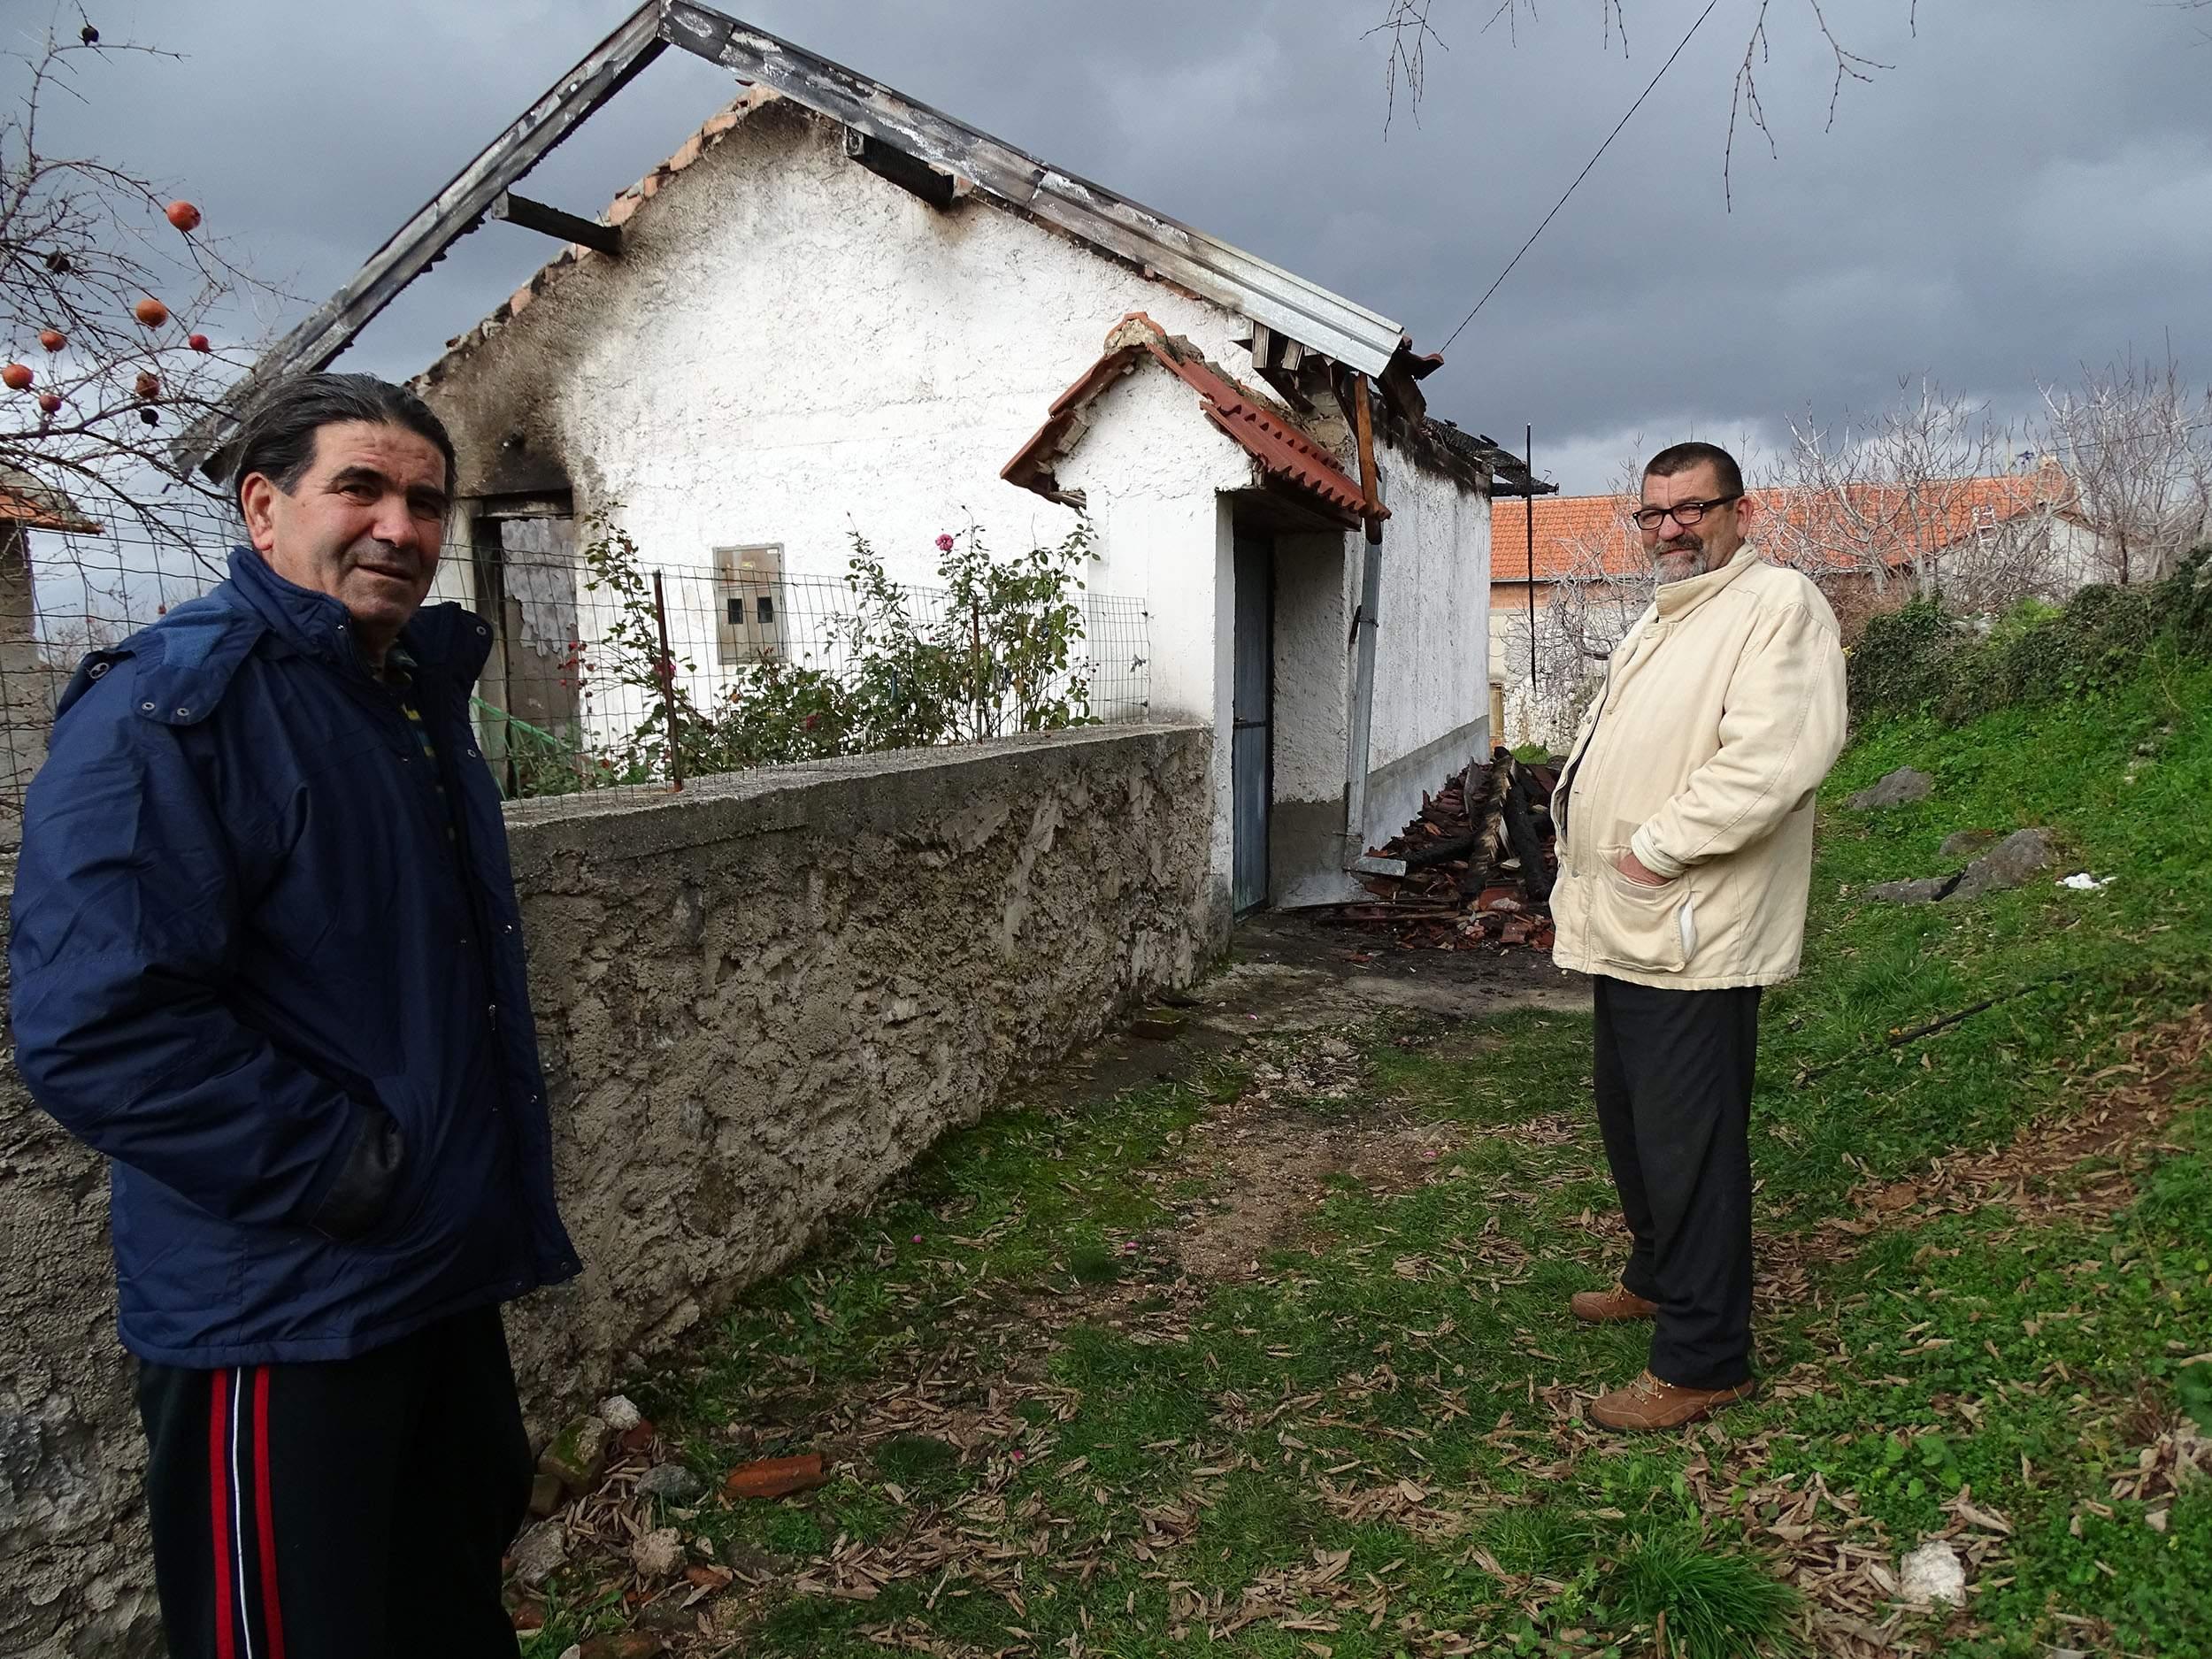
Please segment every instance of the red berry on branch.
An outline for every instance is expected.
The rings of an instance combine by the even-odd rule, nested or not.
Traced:
[[[44,414],[50,415],[59,411],[63,405],[63,400],[59,395],[50,392],[41,394],[39,400],[39,406]]]
[[[157,327],[168,321],[170,314],[165,305],[157,299],[148,297],[139,300],[134,309],[134,313],[139,322],[149,327]]]
[[[204,353],[211,351],[211,345],[207,335],[202,333],[194,333],[188,336],[188,343],[192,350]]]
[[[0,368],[0,380],[11,389],[20,391],[27,388],[32,385],[35,376],[30,367],[23,364],[12,362]]]
[[[168,220],[179,230],[188,234],[196,229],[202,221],[202,212],[190,202],[180,199],[170,203],[165,211]]]
[[[39,337],[42,346],[50,353],[60,351],[67,343],[65,335],[58,330],[50,327],[41,331]]]

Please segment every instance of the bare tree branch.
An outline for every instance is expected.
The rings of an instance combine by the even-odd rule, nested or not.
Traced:
[[[260,327],[288,296],[248,273],[225,241],[200,233],[197,211],[125,166],[93,157],[52,154],[45,145],[42,118],[56,96],[98,105],[104,69],[119,55],[173,59],[177,55],[135,43],[63,39],[52,27],[32,50],[0,53],[0,78],[14,82],[18,96],[0,110],[0,349],[8,354],[0,403],[0,463],[15,487],[58,498],[92,519],[119,517],[182,545],[175,524],[183,503],[222,502],[220,492],[172,460],[158,428],[213,408],[233,379],[258,356]],[[254,326],[257,337],[216,343],[242,318]]]
[[[1425,49],[1430,42],[1443,44],[1431,20],[1434,0],[1388,0],[1385,19],[1366,33],[1387,35],[1391,45],[1386,65],[1386,131],[1401,79],[1404,81],[1416,118],[1426,90]],[[1723,165],[1724,195],[1732,202],[1732,157],[1740,122],[1747,122],[1765,138],[1771,154],[1779,154],[1758,85],[1758,72],[1770,58],[1769,20],[1773,0],[1749,0],[1753,7],[1744,50],[1732,82]],[[1820,0],[1802,0],[1812,24],[1831,54],[1833,72],[1826,125],[1832,129],[1847,81],[1871,82],[1874,73],[1892,68],[1847,47],[1835,33]],[[1629,54],[1626,0],[1599,0],[1601,47],[1609,51],[1617,34],[1624,58]],[[1537,0],[1499,0],[1484,27],[1486,31],[1502,19],[1508,22],[1509,41],[1517,45],[1517,27],[1524,5],[1532,24],[1540,20]],[[1908,0],[1909,26],[1916,35],[1917,0]],[[2212,0],[2176,0],[2177,4],[2193,7],[2212,5]]]
[[[2138,360],[2131,352],[2101,370],[2084,368],[2078,387],[2042,388],[2046,414],[2044,440],[2072,482],[2070,508],[2093,538],[2098,579],[2123,585],[2158,581],[2212,529],[2212,390],[2196,394],[2185,386],[2170,350],[2163,365]]]

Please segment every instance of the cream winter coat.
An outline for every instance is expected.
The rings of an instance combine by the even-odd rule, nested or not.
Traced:
[[[1845,672],[1836,619],[1825,599],[1804,575],[1765,564],[1747,543],[1725,567],[1659,588],[1655,601],[1609,657],[1603,687],[1581,722],[1554,798],[1559,872],[1551,902],[1556,924],[1555,961],[1563,968],[1663,987],[1704,989],[1770,984],[1794,975],[1800,964],[1811,864],[1815,793],[1840,749],[1846,725]],[[1665,881],[1655,887],[1633,882],[1615,866],[1624,848]]]

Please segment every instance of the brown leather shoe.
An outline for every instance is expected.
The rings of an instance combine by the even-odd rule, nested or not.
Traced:
[[[1756,1391],[1755,1379],[1730,1388],[1713,1390],[1686,1388],[1666,1383],[1647,1371],[1634,1382],[1599,1397],[1589,1408],[1588,1417],[1605,1428],[1636,1431],[1672,1429],[1703,1419],[1722,1408],[1749,1397]]]
[[[1575,1317],[1591,1323],[1624,1322],[1655,1317],[1658,1304],[1636,1295],[1617,1283],[1605,1291],[1576,1293],[1571,1299],[1571,1310]]]

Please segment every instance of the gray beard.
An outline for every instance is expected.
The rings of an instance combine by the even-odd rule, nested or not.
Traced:
[[[1702,575],[1714,567],[1708,551],[1701,548],[1694,550],[1686,549],[1655,555],[1655,569],[1657,586],[1665,586]]]

